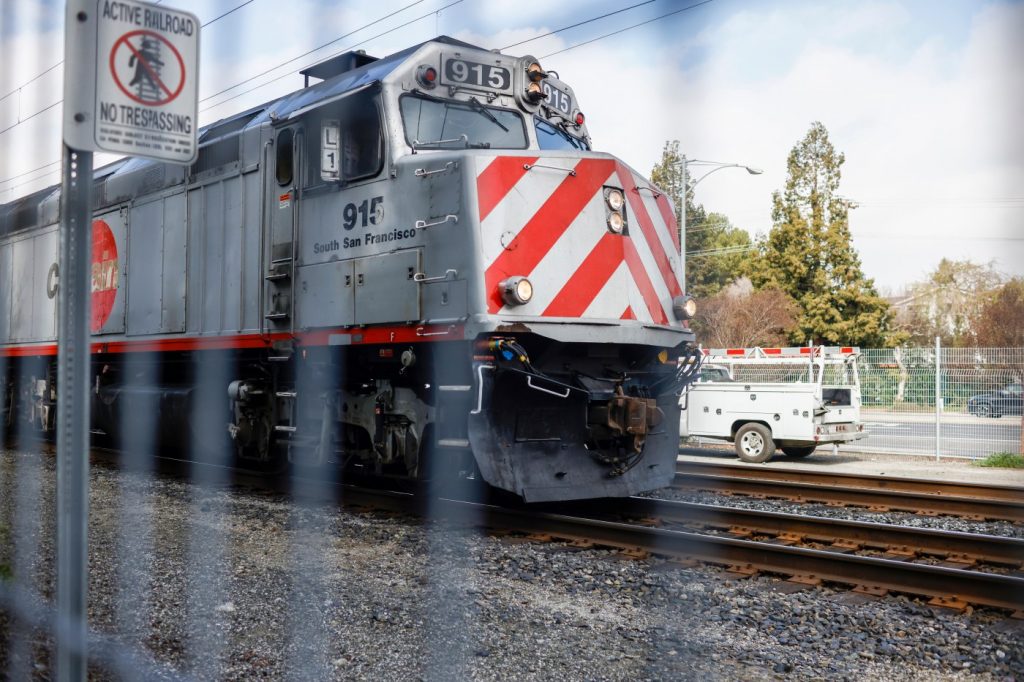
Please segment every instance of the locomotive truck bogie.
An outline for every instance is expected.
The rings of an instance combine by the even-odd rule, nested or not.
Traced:
[[[571,87],[530,57],[514,58],[443,37],[381,59],[349,52],[302,72],[321,82],[202,129],[198,161],[187,168],[129,158],[95,173],[92,294],[93,368],[92,411],[96,432],[124,448],[188,449],[192,456],[270,468],[286,463],[423,478],[454,470],[535,501],[625,495],[669,484],[675,471],[679,395],[699,362],[683,315],[682,266],[673,208],[665,194],[617,158],[591,149],[586,123]],[[0,208],[0,423],[6,433],[52,432],[56,405],[56,228],[60,189],[50,188]]]

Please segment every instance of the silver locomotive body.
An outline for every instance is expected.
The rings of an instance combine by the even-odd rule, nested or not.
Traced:
[[[267,462],[282,456],[335,468],[354,466],[417,478],[445,471],[478,472],[488,483],[535,501],[623,495],[668,485],[674,475],[678,436],[678,394],[691,375],[693,334],[687,327],[675,220],[668,198],[621,161],[593,151],[572,90],[530,58],[512,58],[443,37],[379,60],[355,52],[342,55],[302,72],[321,82],[203,129],[199,159],[189,168],[128,159],[97,171],[94,192],[92,318],[95,375],[92,412],[97,429],[115,438],[144,414],[159,441],[223,446],[238,459]],[[7,430],[51,430],[54,422],[58,188],[50,188],[0,208],[0,423]]]

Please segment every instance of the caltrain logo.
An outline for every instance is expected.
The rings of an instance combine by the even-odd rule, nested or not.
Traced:
[[[108,224],[103,220],[93,220],[92,229],[91,299],[91,329],[93,333],[99,332],[106,323],[112,311],[116,298],[119,281],[118,254],[115,238]]]

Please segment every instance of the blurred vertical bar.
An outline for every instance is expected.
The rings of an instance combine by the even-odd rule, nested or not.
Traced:
[[[328,350],[319,352],[314,349],[307,353],[303,351],[296,360],[296,423],[300,430],[290,435],[293,440],[312,440],[291,450],[296,455],[290,466],[291,520],[289,536],[291,563],[294,574],[292,597],[289,603],[287,616],[291,641],[287,670],[288,678],[294,680],[328,679],[331,673],[326,652],[330,638],[325,626],[325,611],[331,595],[325,591],[326,567],[330,565],[327,554],[335,514],[329,506],[344,463],[336,460],[334,428],[344,365],[334,360],[345,356]]]
[[[935,336],[935,443],[936,461],[939,461],[941,454],[941,428],[942,406],[941,369],[941,340],[939,336]]]
[[[93,154],[72,149],[64,145],[63,152],[60,236],[60,269],[58,337],[57,492],[58,515],[57,520],[57,584],[58,626],[56,636],[58,681],[85,680],[87,656],[86,650],[88,566],[87,561],[88,480],[89,408],[88,398],[91,222],[91,189]]]
[[[158,450],[157,435],[160,427],[156,417],[161,413],[158,357],[144,353],[125,354],[121,371],[122,392],[117,401],[119,418],[113,440],[121,449],[121,465],[119,505],[117,573],[118,599],[115,606],[118,628],[125,640],[140,647],[146,640],[150,625],[149,590],[153,548],[152,533],[152,512],[148,504],[153,462]],[[98,386],[96,391],[102,396],[102,387]]]
[[[229,629],[223,621],[230,616],[224,601],[227,570],[224,543],[225,530],[222,521],[227,513],[218,500],[223,489],[230,481],[229,466],[233,463],[227,440],[229,368],[235,367],[231,351],[199,350],[194,353],[192,368],[192,391],[190,414],[191,503],[193,507],[190,525],[188,566],[187,649],[186,659],[196,677],[214,679],[219,677],[219,665],[227,640],[225,634]]]

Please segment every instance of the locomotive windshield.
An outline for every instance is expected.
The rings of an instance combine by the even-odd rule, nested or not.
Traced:
[[[590,150],[583,140],[573,136],[557,127],[540,118],[534,119],[539,147],[543,150]]]
[[[527,139],[523,118],[518,112],[484,105],[474,99],[469,102],[460,102],[416,95],[406,95],[401,98],[400,104],[407,141],[416,149],[437,148],[492,148],[523,149],[527,147]]]

